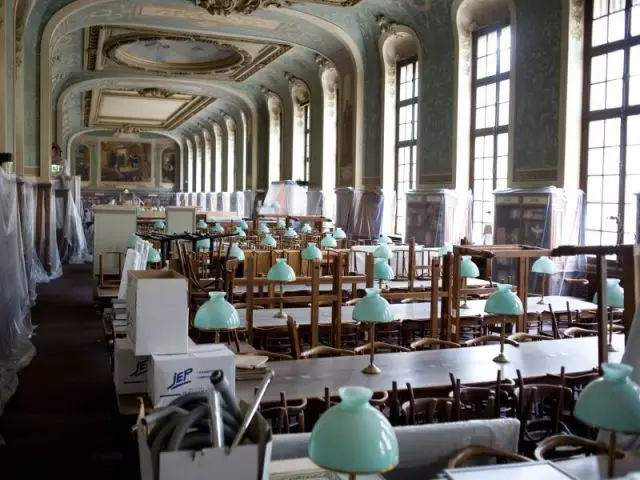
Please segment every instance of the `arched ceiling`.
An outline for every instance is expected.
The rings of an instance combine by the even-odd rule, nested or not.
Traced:
[[[16,10],[18,35],[24,39],[25,95],[37,94],[40,80],[40,55],[49,57],[49,77],[57,140],[64,143],[74,134],[87,128],[117,128],[125,124],[147,130],[165,132],[175,136],[187,133],[213,118],[220,119],[225,111],[239,123],[243,115],[254,120],[265,110],[264,87],[291,101],[285,71],[305,81],[311,89],[320,88],[316,59],[317,54],[329,58],[342,74],[362,75],[373,58],[377,59],[378,15],[383,14],[398,23],[413,22],[415,14],[428,12],[433,0],[318,0],[266,2],[288,4],[281,8],[259,8],[250,14],[213,15],[195,4],[197,0],[19,0]],[[232,0],[238,3],[256,3],[251,0]],[[36,109],[25,116],[37,118]]]

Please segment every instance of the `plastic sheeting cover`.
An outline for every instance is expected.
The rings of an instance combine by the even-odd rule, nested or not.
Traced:
[[[336,189],[337,214],[334,223],[345,231],[348,235],[356,238],[367,239],[377,238],[380,235],[383,216],[384,202],[384,195],[380,192],[375,192],[362,189],[354,189],[349,187]]]
[[[292,216],[304,216],[307,212],[307,187],[300,186],[296,181],[281,181],[279,182],[272,182],[265,196],[262,206],[259,210],[259,214],[263,215],[278,214],[284,214]]]
[[[0,168],[0,244],[2,248],[0,255],[0,413],[4,404],[17,388],[17,371],[28,363],[36,352],[30,340],[33,330],[30,317],[31,302],[22,237],[23,233],[20,221],[17,184],[15,177],[6,173]]]
[[[66,189],[62,188],[57,190],[56,201],[55,208],[56,206],[57,228],[62,230],[62,245],[57,245],[62,262],[72,264],[82,264],[92,260],[87,243],[82,219],[80,215],[80,210],[75,203],[72,188]]]
[[[407,205],[405,239],[412,237],[418,242],[430,247],[440,247],[445,241],[456,245],[463,238],[470,238],[470,207],[472,199],[470,191],[461,192],[449,189],[439,189],[435,190],[410,192],[406,194]]]
[[[241,218],[244,216],[245,208],[244,192],[240,191],[231,192],[230,197],[230,211],[237,214]]]
[[[25,260],[25,268],[28,280],[31,303],[33,304],[36,299],[36,285],[39,283],[45,283],[49,281],[49,276],[39,258],[35,246],[36,208],[36,199],[37,185],[30,182],[25,182],[22,187],[21,204],[21,216],[22,236]]]

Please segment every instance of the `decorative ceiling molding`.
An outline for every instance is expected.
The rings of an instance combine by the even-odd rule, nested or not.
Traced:
[[[88,71],[102,70],[100,58],[112,60],[116,65],[148,73],[154,73],[167,76],[210,75],[226,80],[241,82],[247,79],[290,50],[292,45],[252,39],[241,40],[219,36],[189,35],[159,30],[123,30],[128,33],[122,34],[123,29],[114,27],[94,26],[88,28],[85,37],[85,64]],[[161,42],[165,41],[169,47],[184,42],[197,42],[210,45],[212,49],[225,50],[234,54],[213,62],[183,62],[182,59],[173,63],[153,61],[130,54],[126,49],[136,42]]]
[[[376,15],[376,21],[382,33],[393,35],[398,35],[398,26],[396,22],[389,19],[383,14]]]
[[[153,128],[163,131],[172,130],[192,118],[215,101],[215,98],[185,94],[172,93],[159,88],[138,90],[122,89],[99,89],[92,92],[85,92],[83,103],[84,123],[85,127],[102,127],[109,128],[119,124],[127,123],[139,128]],[[104,98],[127,99],[132,103],[144,101],[146,105],[152,106],[150,102],[162,109],[167,102],[177,103],[175,110],[162,119],[146,117],[135,118],[128,112],[120,116],[108,115],[102,115]],[[158,95],[147,95],[147,90],[153,90],[170,93],[170,96]]]
[[[335,6],[348,7],[357,4],[361,0],[192,0],[196,6],[205,9],[212,15],[220,15],[243,14],[247,15],[252,13],[261,8],[274,7],[280,8],[289,6],[295,3],[311,3]]]
[[[222,128],[218,122],[217,121],[213,121],[212,124],[214,134],[216,138],[216,141],[221,141],[222,133]]]
[[[158,88],[145,88],[137,90],[138,94],[143,97],[162,98],[173,98],[176,94],[167,90]]]
[[[337,72],[337,69],[334,63],[329,59],[319,54],[317,54],[315,58],[321,77],[325,71],[331,70]]]
[[[287,80],[289,87],[291,93],[295,104],[299,106],[303,105],[309,102],[310,98],[310,91],[307,83],[303,80],[295,76],[289,72],[285,72],[285,77]]]
[[[223,113],[223,118],[224,118],[227,129],[230,133],[234,133],[236,130],[236,123],[233,117],[227,113]]]

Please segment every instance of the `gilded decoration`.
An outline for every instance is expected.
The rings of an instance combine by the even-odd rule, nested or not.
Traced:
[[[296,3],[312,3],[333,6],[348,7],[357,4],[361,0],[305,0],[301,1],[297,0],[193,0],[195,5],[206,10],[212,15],[219,15],[226,16],[234,14],[242,14],[247,15],[252,13],[261,8],[274,7],[286,7]]]

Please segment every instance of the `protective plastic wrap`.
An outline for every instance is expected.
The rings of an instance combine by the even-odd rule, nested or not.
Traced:
[[[396,216],[396,204],[397,202],[395,190],[382,190],[382,193],[384,200],[382,212],[382,217],[380,229],[380,233],[383,234],[388,235],[396,233],[394,227]]]
[[[262,202],[265,197],[265,192],[261,190],[256,191],[250,190],[244,190],[245,205],[244,218],[255,218],[262,204]]]
[[[225,212],[229,212],[230,210],[230,193],[228,192],[220,192],[217,196],[217,201],[218,211]]]
[[[462,238],[470,238],[470,206],[472,197],[469,191],[459,192],[448,189],[439,189],[426,191],[413,191],[406,194],[407,207],[406,212],[406,219],[405,240],[413,237],[419,243],[429,247],[440,247],[445,241],[457,245]]]
[[[215,210],[216,202],[216,194],[211,192],[209,192],[205,194],[206,198],[205,199],[205,207],[207,212],[210,212]]]
[[[49,271],[48,280],[53,280],[59,278],[62,274],[62,267],[56,239],[57,237],[57,218],[55,193],[52,187],[49,189],[51,209],[50,207],[48,222],[49,224],[48,231],[48,243],[46,236],[42,234],[38,247],[38,254],[45,267],[49,266]],[[47,223],[45,215],[43,214],[40,231],[43,232],[47,231]]]
[[[296,181],[280,181],[278,182],[272,182],[265,196],[262,206],[259,210],[259,214],[263,215],[276,214],[284,214],[292,216],[304,216],[307,212],[307,188],[299,185]]]
[[[206,201],[206,194],[204,193],[198,193],[196,194],[197,200],[197,207],[205,211],[207,206]]]
[[[580,191],[567,192],[554,186],[545,188],[500,190],[495,192],[494,244],[513,244],[528,245],[546,248],[554,248],[562,244],[582,244],[584,237],[583,211],[584,193]],[[585,265],[584,257],[554,258],[558,272],[548,280],[548,295],[571,295],[571,287],[563,280],[582,276]],[[502,260],[494,263],[495,281],[509,281],[509,277],[515,278],[515,263]],[[529,282],[531,291],[537,291],[541,283],[538,275],[532,274]]]
[[[49,276],[45,270],[37,254],[35,246],[36,208],[36,200],[37,184],[30,182],[24,182],[21,189],[21,217],[22,237],[25,260],[25,268],[28,281],[31,303],[35,302],[37,294],[36,289],[37,284],[49,281]]]
[[[186,206],[187,198],[187,194],[183,192],[180,192],[175,194],[175,206]]]
[[[187,205],[185,206],[197,206],[197,197],[196,193],[188,193],[187,196]]]
[[[79,178],[76,177],[70,181],[58,181],[54,182],[54,186],[56,202],[55,206],[56,210],[56,231],[61,233],[56,237],[58,242],[58,249],[62,263],[81,264],[92,260],[88,248],[79,207],[76,204],[74,198],[74,191],[79,187]]]
[[[335,224],[340,227],[350,236],[357,239],[370,239],[377,238],[380,233],[383,216],[384,200],[384,196],[381,192],[377,192],[360,189],[354,189],[350,187],[336,189],[337,212],[336,217]]]
[[[231,192],[230,197],[230,211],[237,214],[241,219],[244,215],[245,209],[244,196],[244,192],[238,191],[234,192]]]
[[[36,352],[30,340],[33,330],[30,317],[31,300],[27,275],[23,245],[23,232],[20,220],[18,193],[16,178],[0,169],[0,243],[2,250],[0,257],[0,414],[5,403],[17,388],[17,371],[28,363]]]

